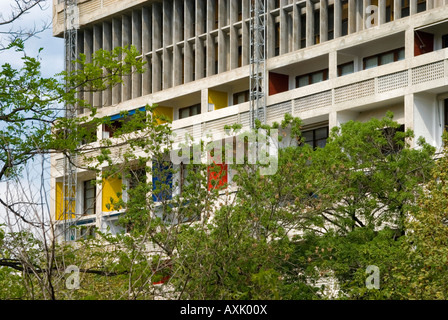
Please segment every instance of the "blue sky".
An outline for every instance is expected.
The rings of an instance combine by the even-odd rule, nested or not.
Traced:
[[[42,66],[42,75],[46,77],[52,76],[64,69],[64,39],[53,37],[51,26],[50,29],[46,30],[42,33],[38,34],[37,37],[29,39],[25,45],[25,49],[28,56],[37,56],[39,48],[44,48],[40,55]],[[14,23],[14,27],[33,28],[35,25],[37,29],[45,23],[51,23],[52,19],[52,0],[47,0],[42,9],[38,8],[33,8],[30,12],[25,15],[21,16],[19,20]],[[20,66],[20,56],[10,52],[0,53],[0,64],[7,62],[11,63],[15,67]],[[15,2],[12,0],[0,0],[0,14],[5,18],[9,16],[11,11],[11,6]],[[0,27],[0,31],[8,31],[10,26],[5,27]]]
[[[54,38],[52,34],[52,26],[49,29],[26,41],[25,46],[25,51],[27,55],[33,57],[40,56],[41,64],[41,72],[43,77],[51,77],[64,70],[64,40],[59,38]],[[42,170],[44,170],[44,180],[46,189],[43,193],[45,198],[49,196],[49,171],[48,162],[45,162],[46,166],[42,168],[40,159],[37,159],[24,169],[23,177],[18,183],[8,187],[8,182],[0,182],[0,195],[3,199],[7,200],[11,198],[21,197],[27,200],[33,199],[38,202],[41,198],[40,191]],[[0,31],[9,31],[11,27],[16,28],[20,27],[32,29],[35,25],[37,29],[46,23],[49,24],[52,20],[52,8],[53,0],[47,0],[43,8],[33,8],[30,12],[23,16],[11,26],[0,26]],[[21,67],[21,55],[10,50],[0,52],[0,66],[7,62],[17,69]],[[12,0],[0,0],[0,16],[1,20],[8,18],[11,12],[11,6],[15,2]],[[5,208],[0,205],[0,223],[5,222],[11,226],[11,222],[7,219],[8,215],[5,215]],[[39,55],[38,50],[43,47],[43,51]]]

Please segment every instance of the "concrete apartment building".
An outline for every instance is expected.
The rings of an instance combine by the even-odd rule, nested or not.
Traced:
[[[267,0],[266,75],[266,122],[279,121],[288,113],[301,118],[304,123],[303,131],[308,143],[316,147],[324,145],[330,129],[350,120],[366,121],[373,117],[381,118],[390,110],[404,127],[413,129],[417,137],[422,136],[433,146],[442,147],[442,131],[448,124],[448,0]],[[134,44],[147,62],[147,72],[125,78],[123,85],[101,93],[87,94],[83,97],[99,108],[99,115],[117,119],[122,110],[132,111],[150,104],[157,104],[161,113],[171,118],[173,131],[193,133],[193,127],[217,132],[222,131],[225,124],[239,123],[248,129],[250,120],[250,0],[78,0],[79,17],[78,52],[88,55],[101,48],[109,50],[117,46]],[[93,186],[89,181],[96,178],[88,172],[78,172],[76,190],[76,224],[86,226],[84,233],[78,233],[75,237],[84,236],[90,226],[119,233],[116,221],[120,212],[110,211],[106,206],[108,199],[121,189],[122,180],[104,181],[102,186]],[[62,178],[64,174],[63,155],[52,157],[52,206],[56,221],[62,207]],[[54,0],[53,13],[54,36],[64,37],[64,1]],[[97,129],[99,139],[111,135],[106,126]],[[375,5],[375,15],[365,9]]]

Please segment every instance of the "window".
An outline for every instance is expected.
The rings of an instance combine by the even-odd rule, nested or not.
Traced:
[[[298,76],[296,78],[296,87],[298,88],[324,81],[328,79],[328,70],[326,69],[304,75]]]
[[[249,100],[249,90],[244,91],[240,92],[234,94],[233,97],[233,105],[242,104],[240,103],[248,102]]]
[[[179,119],[182,119],[201,114],[201,104],[198,104],[184,108],[179,109]]]
[[[410,0],[401,0],[401,16],[402,18],[406,17],[410,15],[410,9],[409,4]]]
[[[280,24],[278,21],[275,25],[274,39],[275,45],[274,52],[274,56],[278,56],[280,53]]]
[[[300,38],[301,48],[305,48],[306,46],[306,14],[302,14],[300,18],[300,32],[301,30]]]
[[[328,5],[328,40],[330,40],[334,39],[334,5],[330,5],[329,7]]]
[[[95,233],[96,229],[94,225],[90,225],[88,226],[84,226],[80,227],[78,231],[78,235],[77,239],[86,239],[84,240],[95,238]]]
[[[317,129],[305,131],[302,134],[302,138],[304,141],[304,143],[309,145],[315,149],[316,148],[321,148],[325,147],[328,137],[329,132],[329,128],[327,127],[323,127]]]
[[[83,145],[91,143],[97,141],[97,130],[96,126],[90,123],[82,125],[80,127],[81,132],[80,133],[82,137],[81,144]]]
[[[146,181],[146,172],[145,168],[137,168],[139,169],[132,170],[130,171],[128,181],[128,188],[130,189],[134,189],[141,183],[145,183]]]
[[[320,42],[320,10],[315,10],[314,13],[314,44],[319,44]]]
[[[386,52],[372,56],[364,58],[363,62],[364,66],[364,70],[383,65],[402,60],[404,59],[404,55],[405,53],[404,48],[400,48],[390,51]]]
[[[165,161],[160,163],[155,160],[152,165],[152,172],[153,202],[160,202],[172,199],[172,184],[173,180],[172,167],[172,163]]]
[[[448,33],[447,35],[443,35],[442,38],[442,48],[448,48]]]
[[[426,0],[418,0],[417,5],[417,12],[419,13],[425,11],[426,11]]]
[[[349,74],[354,73],[354,62],[352,61],[353,62],[346,63],[338,66],[338,76],[343,76]]]
[[[115,134],[116,136],[116,132],[121,130],[127,122],[129,122],[135,116],[136,112],[146,112],[144,107],[138,109],[129,111],[126,115],[122,114],[118,114],[110,117],[110,123],[106,124],[103,125],[103,139],[113,138]],[[136,128],[137,131],[140,128]]]
[[[96,185],[95,180],[87,180],[89,181],[84,181],[84,207],[83,209],[84,215],[94,215],[96,212]]]
[[[342,31],[341,29],[342,36],[348,35],[348,0],[343,0],[341,1],[342,7]]]
[[[394,0],[390,0],[386,1],[386,22],[390,22],[394,20]]]

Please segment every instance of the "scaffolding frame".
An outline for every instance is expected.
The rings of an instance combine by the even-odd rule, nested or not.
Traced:
[[[69,152],[64,157],[63,192],[63,235],[65,241],[75,240],[76,231],[73,227],[73,222],[76,210],[77,178],[77,169],[75,165],[77,161],[76,153]],[[79,19],[78,5],[77,0],[65,0],[64,5],[64,17],[65,21],[64,28],[65,52],[65,69],[68,75],[76,68],[74,62],[78,57],[78,34],[77,29],[80,27],[78,23]],[[65,103],[65,117],[68,119],[74,119],[77,115],[77,108],[75,104]],[[66,127],[65,132],[66,138],[72,135],[72,129]],[[71,90],[69,83],[65,83],[67,92]]]
[[[267,0],[251,0],[250,36],[250,127],[255,129],[255,123],[257,119],[264,125],[266,122],[266,68],[267,48],[266,44],[267,28]]]

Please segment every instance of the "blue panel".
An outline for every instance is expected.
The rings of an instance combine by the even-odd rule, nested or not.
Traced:
[[[131,115],[135,114],[136,110],[138,110],[142,112],[145,112],[146,108],[147,107],[140,107],[142,108],[132,110],[128,112],[128,115]],[[122,119],[124,117],[120,114],[116,114],[116,115],[111,116],[111,121]]]
[[[152,176],[153,191],[157,190],[158,185],[160,185],[158,189],[161,189],[162,185],[159,184],[164,184],[169,186],[168,190],[161,191],[157,194],[153,192],[153,201],[155,202],[159,202],[163,200],[172,200],[172,190],[173,176],[170,170],[173,167],[170,165],[163,166],[163,165],[153,161],[153,177]],[[154,173],[157,169],[158,177]]]

